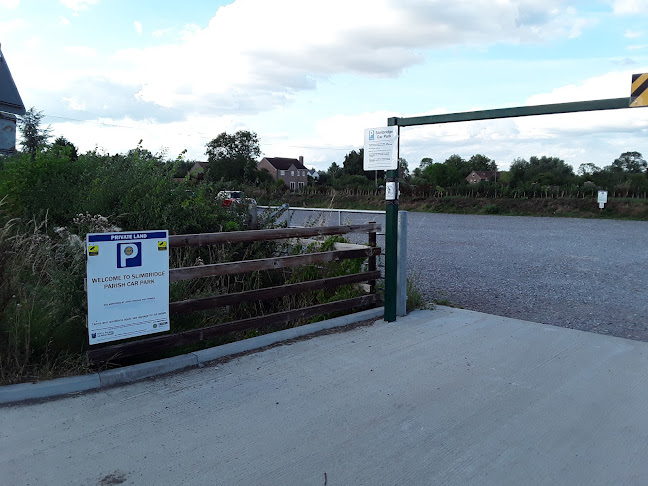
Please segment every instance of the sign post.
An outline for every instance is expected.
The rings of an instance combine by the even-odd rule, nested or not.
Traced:
[[[105,233],[88,234],[86,239],[87,265],[88,329],[90,345],[97,344],[170,330],[169,307],[169,268],[168,231],[164,231]]]
[[[397,272],[398,250],[398,206],[399,196],[398,181],[399,129],[393,118],[389,120],[388,127],[369,129],[365,129],[364,160],[364,170],[386,170],[386,178],[385,196],[386,200],[385,257],[385,287],[384,320],[388,322],[396,321],[397,307]]]
[[[599,209],[603,209],[605,204],[607,203],[608,192],[606,191],[598,191],[598,199]]]

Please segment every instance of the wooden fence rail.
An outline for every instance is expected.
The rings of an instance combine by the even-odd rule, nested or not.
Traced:
[[[380,226],[375,223],[364,224],[333,226],[310,227],[296,228],[285,228],[262,230],[254,230],[231,232],[182,235],[174,235],[169,237],[169,243],[170,247],[178,247],[199,246],[219,244],[225,244],[295,238],[305,238],[314,236],[335,235],[339,235],[357,232],[369,233],[380,231]]]
[[[169,275],[170,282],[213,276],[220,276],[291,267],[303,265],[336,261],[354,258],[365,258],[380,255],[380,248],[368,248],[366,249],[343,250],[315,253],[300,255],[251,260],[227,263],[223,263],[171,269]]]
[[[376,246],[376,234],[381,228],[376,222],[368,224],[301,228],[283,228],[271,230],[256,230],[236,232],[169,236],[170,247],[187,247],[222,244],[346,234],[354,232],[368,233],[368,247],[288,256],[170,269],[169,278],[171,282],[204,277],[228,275],[323,263],[358,258],[368,258],[368,271],[364,272],[230,294],[220,295],[169,303],[170,313],[179,314],[248,302],[278,298],[310,291],[336,288],[343,285],[369,282],[372,293],[363,296],[210,326],[204,328],[157,336],[119,344],[102,344],[90,347],[87,354],[91,362],[117,361],[121,359],[161,351],[210,339],[232,332],[265,327],[334,312],[355,309],[366,309],[380,304],[380,296],[375,293],[375,281],[382,276],[376,268],[376,257],[381,254],[381,249]]]

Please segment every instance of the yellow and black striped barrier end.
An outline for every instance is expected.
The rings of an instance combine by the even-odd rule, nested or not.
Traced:
[[[633,74],[632,78],[632,82],[630,102],[630,107],[648,106],[648,73],[641,74]]]

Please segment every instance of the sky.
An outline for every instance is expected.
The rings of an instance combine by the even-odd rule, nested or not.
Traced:
[[[0,45],[25,106],[42,110],[54,136],[64,136],[83,151],[94,150],[110,153],[124,152],[138,145],[175,159],[184,149],[189,160],[206,160],[205,145],[220,133],[248,130],[258,133],[263,157],[303,157],[306,167],[325,170],[334,162],[341,164],[347,152],[362,148],[364,129],[386,126],[388,117],[426,115],[630,96],[631,74],[648,72],[648,0],[317,0],[153,1],[145,0],[0,0]],[[466,158],[478,153],[489,156],[505,170],[516,157],[558,156],[576,168],[584,162],[606,167],[624,151],[638,151],[648,158],[648,107],[599,112],[555,115],[401,128],[399,153],[413,169],[425,156],[441,162],[454,153]]]

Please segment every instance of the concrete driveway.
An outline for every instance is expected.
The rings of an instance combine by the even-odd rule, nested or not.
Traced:
[[[380,322],[348,332],[326,335],[244,356],[231,361],[132,384],[66,398],[0,408],[0,483],[15,485],[116,485],[393,485],[648,484],[648,423],[646,412],[648,393],[648,343],[442,307],[432,311],[418,311],[393,323]]]

